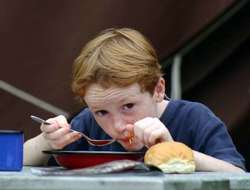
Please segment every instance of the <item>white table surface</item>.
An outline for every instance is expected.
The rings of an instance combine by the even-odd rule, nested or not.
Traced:
[[[163,190],[186,189],[190,190],[195,189],[212,189],[217,190],[230,189],[234,190],[238,189],[245,190],[250,190],[250,173],[241,174],[229,173],[223,173],[211,172],[207,173],[199,172],[191,174],[161,174],[152,172],[150,173],[135,173],[131,172],[115,174],[110,174],[95,176],[38,176],[31,173],[30,167],[24,167],[21,172],[0,172],[0,190],[43,190],[47,189],[54,190],[79,190],[77,189],[85,190],[89,190],[93,189],[98,190],[123,190],[127,189],[136,190]]]

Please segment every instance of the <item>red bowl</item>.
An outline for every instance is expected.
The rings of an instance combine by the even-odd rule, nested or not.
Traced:
[[[55,159],[59,165],[69,169],[76,169],[88,167],[112,161],[119,160],[125,160],[123,159],[131,160],[140,161],[138,160],[143,160],[144,153],[142,152],[122,152],[102,151],[66,151],[57,150],[53,151],[42,151],[45,153],[53,155]]]

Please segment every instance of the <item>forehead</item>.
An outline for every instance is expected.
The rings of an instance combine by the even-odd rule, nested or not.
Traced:
[[[90,85],[85,94],[84,99],[87,104],[92,107],[98,107],[98,106],[112,103],[125,101],[125,100],[133,98],[135,98],[139,95],[142,94],[140,86],[136,83],[127,87],[123,87],[121,88],[116,86],[112,86],[108,88],[105,88],[98,84],[94,84]]]

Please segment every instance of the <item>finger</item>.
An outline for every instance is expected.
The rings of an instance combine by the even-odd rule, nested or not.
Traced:
[[[66,118],[62,115],[60,115],[54,118],[54,122],[58,124],[56,125],[59,125],[61,127],[70,127],[68,123]],[[48,120],[49,122],[51,121],[49,120]]]
[[[76,132],[73,132],[69,133],[64,136],[63,137],[63,138],[58,139],[60,140],[55,141],[57,145],[61,145],[62,148],[67,145],[81,138],[82,137],[80,133]]]
[[[158,129],[158,128],[157,124],[153,124],[155,125],[151,125],[144,129],[143,134],[143,143],[145,144],[149,144],[149,139],[151,135],[153,132],[154,131]]]
[[[149,147],[155,144],[165,141],[166,131],[161,128],[159,128],[153,131],[152,132],[149,137],[148,140],[148,144],[147,144]]]
[[[62,127],[64,128],[59,128],[59,129],[53,132],[49,133],[45,133],[45,138],[50,140],[54,140],[59,139],[65,136],[66,134],[71,133],[70,128],[66,127]]]
[[[145,118],[140,120],[134,123],[135,126],[139,126],[143,127],[149,125],[154,122],[153,118],[149,117],[147,117]]]
[[[147,143],[148,139],[147,141],[149,135],[150,135],[151,130],[153,130],[153,129],[158,127],[158,124],[160,127],[160,121],[156,118],[146,117],[148,118],[145,118],[135,123],[135,127],[134,132],[135,130],[135,136],[137,136],[143,143]]]
[[[60,126],[55,123],[51,123],[51,125],[42,124],[40,128],[41,131],[46,133],[50,133],[54,132],[60,128]]]
[[[62,127],[68,127],[68,128],[70,127],[65,117],[61,115],[57,116],[58,117],[48,119],[47,122],[51,123],[51,125],[42,124],[40,128],[42,132],[51,133]]]
[[[152,118],[148,118],[150,117],[146,118],[145,118],[136,122],[134,125],[134,132],[135,136],[141,140],[142,142],[144,138],[143,135],[145,128],[147,128],[147,127],[152,125],[153,121]]]
[[[61,138],[56,140],[52,140],[51,143],[52,148],[55,149],[61,149],[68,145],[69,144],[76,141],[77,140],[81,138],[81,134],[77,132],[72,132],[68,133]]]

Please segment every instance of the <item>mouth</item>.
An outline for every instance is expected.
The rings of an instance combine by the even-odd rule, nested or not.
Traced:
[[[128,142],[129,140],[129,138],[116,138],[117,141]]]
[[[134,140],[134,137],[131,138],[130,136],[130,138],[126,137],[127,138],[122,138],[117,140],[120,141],[126,144],[131,144],[129,145],[133,144]]]
[[[117,140],[127,144],[132,144],[134,140],[134,134],[131,132],[129,132],[128,136],[120,138],[116,138]]]

